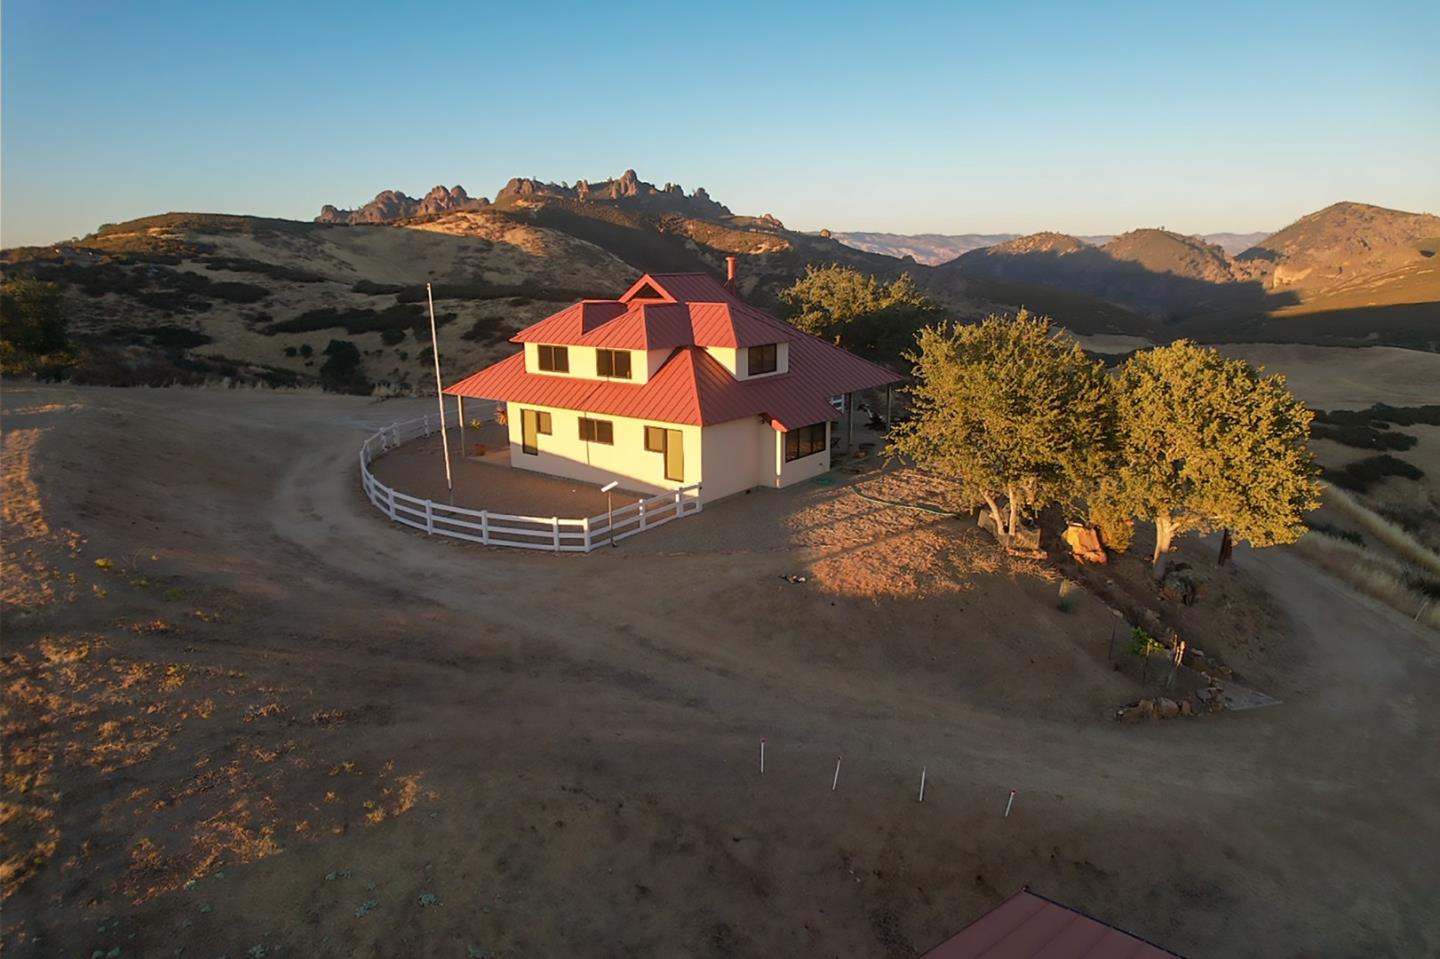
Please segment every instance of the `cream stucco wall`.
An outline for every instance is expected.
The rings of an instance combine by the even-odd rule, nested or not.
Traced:
[[[507,412],[512,466],[599,484],[617,480],[626,488],[642,492],[658,493],[701,482],[702,447],[700,427],[594,414],[589,418],[610,421],[613,425],[614,442],[610,445],[581,440],[579,434],[580,413],[573,410],[510,403]],[[677,482],[665,479],[663,454],[644,449],[644,428],[647,424],[681,430],[683,435],[685,480]],[[551,414],[552,433],[537,436],[538,454],[524,453],[522,442],[522,409],[537,409]]]
[[[579,437],[579,411],[509,403],[507,410],[511,466],[596,484],[618,480],[623,487],[640,492],[658,493],[701,482],[700,498],[707,502],[755,487],[780,487],[810,479],[829,470],[828,431],[826,451],[787,464],[783,459],[784,434],[754,416],[703,427],[595,414],[591,417],[613,423],[614,445],[582,441]],[[644,428],[648,425],[680,430],[683,435],[685,478],[679,482],[664,479],[664,455],[644,449]],[[552,431],[537,437],[538,454],[522,452],[522,409],[536,409],[550,414]]]
[[[744,348],[739,349],[724,347],[705,347],[706,352],[729,372],[738,379],[756,379],[773,375],[778,375],[788,372],[788,343],[782,341],[777,344],[776,358],[777,368],[775,372],[751,377],[748,370],[748,349]]]
[[[538,350],[541,344],[528,342],[524,344],[526,372],[548,376],[559,376],[640,384],[647,382],[660,364],[654,360],[653,355],[662,351],[649,351],[649,357],[646,351],[636,350],[622,351],[631,354],[631,379],[620,379],[599,376],[597,370],[597,347],[567,345],[569,373],[546,372],[539,368]],[[663,351],[662,362],[670,351]]]
[[[771,426],[755,416],[704,427],[702,440],[704,472],[703,479],[705,500],[716,499],[759,486],[776,486],[778,474],[769,436],[775,432]]]

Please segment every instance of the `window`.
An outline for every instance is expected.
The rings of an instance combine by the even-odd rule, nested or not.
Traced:
[[[748,351],[748,360],[747,367],[748,375],[752,376],[776,372],[778,367],[777,360],[777,344],[770,344],[750,347]]]
[[[568,357],[568,348],[564,346],[540,345],[538,349],[539,370],[550,372],[569,372]]]
[[[579,420],[579,438],[583,441],[609,445],[613,445],[613,422],[582,417]]]
[[[645,428],[644,444],[647,451],[661,453],[664,458],[664,476],[669,481],[684,482],[683,431],[651,426]]]
[[[627,350],[596,349],[597,372],[599,376],[626,379],[631,379],[631,353]]]
[[[785,432],[785,461],[789,462],[825,451],[827,423],[820,423]]]

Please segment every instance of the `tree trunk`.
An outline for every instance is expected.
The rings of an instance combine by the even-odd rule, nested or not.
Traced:
[[[997,540],[1003,545],[1008,545],[1009,539],[1004,526],[1003,514],[993,496],[986,495],[985,500],[990,511],[995,527]]]
[[[1018,517],[1018,499],[1013,483],[1007,489],[1009,513],[1009,525],[1007,531],[1007,544],[1012,541],[1017,531]]]
[[[1156,534],[1156,541],[1154,553],[1152,559],[1152,573],[1156,581],[1163,579],[1168,565],[1168,554],[1171,548],[1175,526],[1173,518],[1166,513],[1155,517],[1154,522]]]
[[[1232,535],[1229,529],[1225,529],[1222,533],[1222,538],[1216,565],[1223,567],[1229,563],[1232,555],[1233,547]]]

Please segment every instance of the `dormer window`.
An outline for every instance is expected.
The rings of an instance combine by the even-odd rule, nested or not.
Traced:
[[[631,353],[627,350],[597,349],[596,354],[597,375],[601,377],[631,380]]]
[[[565,373],[569,373],[568,354],[568,348],[564,346],[540,345],[537,350],[539,367],[540,371]]]
[[[768,344],[760,346],[753,346],[748,349],[747,368],[747,375],[752,376],[773,373],[778,369],[777,350],[777,344]]]

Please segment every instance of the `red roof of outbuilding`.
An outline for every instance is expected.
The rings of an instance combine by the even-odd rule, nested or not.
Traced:
[[[742,302],[707,274],[647,274],[617,301],[589,300],[574,304],[518,333],[513,341],[642,350],[669,349],[674,351],[644,384],[526,372],[523,353],[516,354],[446,388],[445,393],[675,423],[707,425],[759,414],[769,416],[780,429],[790,429],[835,418],[829,396],[887,385],[901,380],[894,372],[802,332]],[[789,344],[788,372],[751,380],[736,380],[704,347],[744,348],[784,341]]]
[[[1091,917],[1028,891],[1022,891],[1012,896],[952,937],[925,954],[922,959],[1089,959],[1177,959],[1177,955]]]

